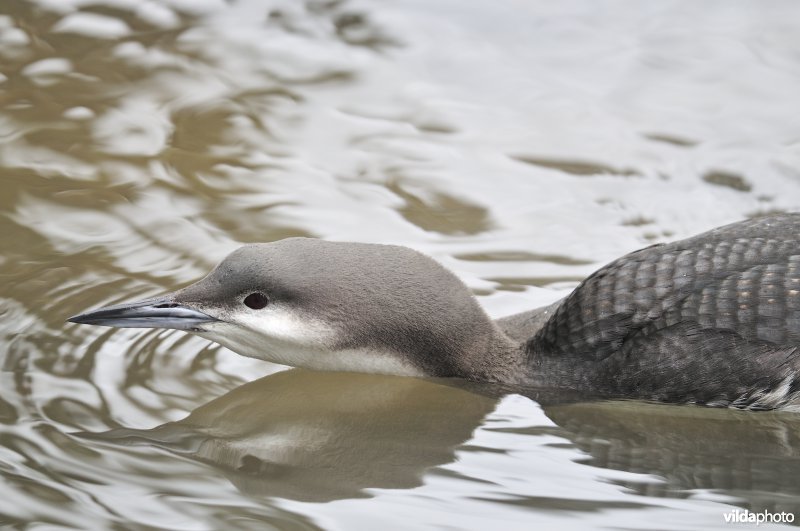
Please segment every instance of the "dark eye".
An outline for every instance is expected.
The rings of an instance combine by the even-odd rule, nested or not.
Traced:
[[[243,301],[246,306],[252,309],[262,309],[267,306],[268,302],[267,298],[263,293],[255,292],[248,295]]]

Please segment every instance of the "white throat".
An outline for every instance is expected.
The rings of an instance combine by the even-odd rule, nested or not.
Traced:
[[[422,371],[396,353],[371,349],[335,349],[337,334],[335,329],[323,321],[304,315],[280,305],[273,305],[260,310],[247,310],[232,312],[219,317],[222,321],[203,325],[204,331],[196,334],[222,345],[238,354],[279,364],[316,370],[360,372],[409,376],[423,376]]]

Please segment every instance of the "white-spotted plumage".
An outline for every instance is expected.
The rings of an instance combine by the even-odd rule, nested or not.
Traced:
[[[779,385],[771,389],[764,389],[744,394],[729,404],[730,408],[750,410],[763,410],[778,409],[790,411],[800,411],[800,391],[790,391],[796,375],[792,374],[783,379]]]

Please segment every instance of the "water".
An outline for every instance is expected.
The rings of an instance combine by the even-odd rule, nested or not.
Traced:
[[[64,324],[65,318],[88,308],[170,291],[199,277],[238,244],[305,234],[330,239],[405,244],[430,254],[461,276],[494,317],[555,301],[602,263],[649,243],[682,237],[743,217],[800,208],[800,45],[796,29],[800,5],[794,2],[589,2],[262,1],[6,0],[0,5],[0,332],[0,523],[20,528],[319,529],[532,527],[658,529],[730,528],[723,516],[735,509],[800,512],[799,417],[625,403],[555,405],[486,388],[400,378],[293,371],[248,359],[181,333],[93,328]]]

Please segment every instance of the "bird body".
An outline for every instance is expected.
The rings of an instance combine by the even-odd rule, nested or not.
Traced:
[[[526,342],[531,380],[540,385],[546,376],[549,385],[588,388],[605,395],[761,409],[768,409],[795,401],[800,391],[800,215],[790,214],[756,219],[725,226],[685,240],[651,246],[629,254],[605,266],[589,277],[554,309],[551,316]]]
[[[599,396],[756,409],[799,408],[800,382],[800,214],[779,214],[724,226],[684,240],[647,247],[624,256],[596,271],[560,302],[492,322],[460,279],[427,256],[400,246],[335,242],[301,238],[244,246],[225,258],[207,277],[183,289],[160,298],[95,310],[69,319],[74,322],[110,326],[178,328],[200,335],[247,356],[314,369],[462,378],[526,386],[568,389]]]

